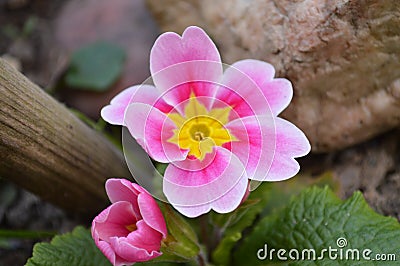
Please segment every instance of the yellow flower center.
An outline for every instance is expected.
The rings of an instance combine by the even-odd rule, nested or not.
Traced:
[[[137,230],[137,228],[136,224],[131,224],[124,227],[129,231],[132,232],[136,230]]]
[[[177,128],[174,131],[174,136],[169,139],[169,142],[177,144],[180,148],[189,150],[188,155],[192,155],[201,160],[203,160],[207,153],[211,153],[214,146],[220,146],[225,143],[237,140],[224,126],[229,121],[228,119],[231,109],[230,107],[222,108],[216,108],[208,111],[206,107],[197,100],[193,93],[184,109],[184,114],[183,116],[176,112],[168,114],[168,116],[175,124]]]

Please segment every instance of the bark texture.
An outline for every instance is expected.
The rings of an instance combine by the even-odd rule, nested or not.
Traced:
[[[397,127],[400,123],[400,1],[386,0],[278,0],[251,1],[235,0],[230,1],[198,0],[165,0],[147,0],[148,5],[164,31],[182,32],[188,25],[197,25],[202,27],[208,32],[218,45],[223,59],[228,64],[240,59],[253,58],[267,61],[273,64],[277,71],[277,76],[289,78],[293,83],[295,91],[294,100],[283,115],[304,130],[312,143],[313,152],[322,152],[340,149],[361,142],[389,129]]]
[[[110,177],[129,177],[130,175],[121,152],[114,147],[107,139],[84,124],[63,106],[52,98],[0,58],[0,176],[9,179],[20,186],[61,207],[71,212],[83,215],[91,216],[107,205],[107,199],[104,189],[104,181]]]

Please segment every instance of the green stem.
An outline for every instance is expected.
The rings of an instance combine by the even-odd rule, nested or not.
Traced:
[[[209,253],[210,243],[209,233],[208,222],[208,215],[203,215],[199,217],[200,223],[200,230],[202,243],[205,245],[207,253]]]
[[[205,260],[202,253],[200,253],[197,258],[198,264],[200,266],[205,266],[206,264]]]

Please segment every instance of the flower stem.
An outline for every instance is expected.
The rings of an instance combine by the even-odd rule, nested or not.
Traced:
[[[202,252],[200,252],[197,258],[198,264],[200,266],[206,266],[206,263]]]
[[[207,247],[207,250],[209,245],[208,228],[208,216],[206,215],[202,215],[199,219],[200,223],[200,227],[202,240],[203,244]]]

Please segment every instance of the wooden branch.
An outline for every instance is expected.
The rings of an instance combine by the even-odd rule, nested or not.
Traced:
[[[104,181],[110,177],[124,177],[129,178],[130,174],[126,166],[122,153],[117,149],[104,137],[87,126],[76,117],[66,108],[51,97],[0,58],[0,176],[8,179],[24,188],[57,205],[68,211],[86,216],[91,216],[108,204],[104,188]]]

